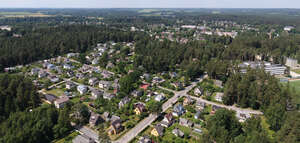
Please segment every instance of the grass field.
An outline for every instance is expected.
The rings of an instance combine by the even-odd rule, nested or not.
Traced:
[[[300,69],[293,69],[292,71],[298,74],[300,74]]]
[[[60,89],[51,89],[53,90],[46,91],[46,93],[51,94],[58,96],[60,96],[64,94],[64,91]]]
[[[53,15],[48,15],[41,13],[37,12],[39,13],[24,12],[0,12],[0,17],[8,18],[13,17],[19,18],[30,17],[50,17]]]
[[[137,12],[142,13],[148,13],[160,11],[157,9],[142,9],[144,10],[140,10]]]

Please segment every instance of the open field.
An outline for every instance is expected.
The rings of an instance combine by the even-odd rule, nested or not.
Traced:
[[[46,91],[46,93],[51,94],[52,94],[58,97],[59,96],[63,95],[64,93],[64,91],[60,89],[51,89],[53,90]]]
[[[0,12],[0,17],[9,18],[15,17],[16,18],[32,17],[50,17],[54,15],[48,15],[41,13],[37,12],[39,13],[24,12]]]
[[[157,9],[143,9],[138,11],[140,13],[148,13],[160,11]]]
[[[300,69],[292,69],[292,71],[298,74],[300,74]]]

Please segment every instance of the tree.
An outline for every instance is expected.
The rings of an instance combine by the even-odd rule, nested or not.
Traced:
[[[208,129],[208,132],[203,134],[203,142],[215,142],[213,141],[220,143],[227,143],[231,141],[233,141],[234,138],[242,133],[242,127],[240,123],[238,121],[235,116],[235,113],[226,109],[219,109],[214,116],[213,116],[208,119],[206,128]]]
[[[278,142],[283,143],[287,143],[287,142],[291,143],[295,143],[300,142],[300,136],[299,138],[300,130],[300,112],[296,111],[294,111],[289,113],[288,112],[287,118],[284,123],[280,130],[277,133],[277,138]]]
[[[157,102],[153,100],[152,100],[148,102],[146,106],[148,110],[152,113],[160,113],[162,110],[162,104],[159,102]]]
[[[64,109],[60,111],[59,115],[58,122],[53,128],[54,133],[54,137],[57,138],[64,136],[66,136],[69,132],[70,130],[71,132],[72,127],[70,123],[71,122],[69,114],[69,109],[67,108],[62,108]]]
[[[90,114],[89,110],[87,106],[81,103],[79,103],[73,106],[73,114],[75,121],[76,124],[83,125],[88,122],[90,115]]]

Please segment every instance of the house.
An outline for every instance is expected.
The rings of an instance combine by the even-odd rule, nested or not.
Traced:
[[[146,90],[149,88],[150,84],[142,84],[140,87],[141,89]]]
[[[189,120],[184,118],[180,118],[179,120],[179,124],[186,127],[192,127],[193,125],[193,123]]]
[[[152,129],[151,134],[154,136],[158,137],[159,136],[163,136],[164,128],[160,125],[159,124],[157,125]]]
[[[140,115],[142,113],[146,110],[145,105],[141,103],[137,103],[136,105],[135,103],[135,107],[134,112],[137,114],[135,115]]]
[[[296,27],[290,26],[285,26],[284,29],[284,31],[290,31]]]
[[[61,96],[61,97],[55,100],[54,103],[55,107],[58,108],[63,108],[65,104],[69,101],[69,97],[65,96]]]
[[[140,90],[134,90],[131,94],[135,97],[139,97],[143,95],[144,93],[144,91]]]
[[[115,65],[113,63],[109,62],[106,67],[106,69],[111,69],[115,67]]]
[[[185,110],[182,104],[178,104],[174,106],[172,114],[173,116],[178,117],[185,113]]]
[[[199,109],[194,116],[194,119],[200,119],[201,111]]]
[[[217,110],[222,108],[222,107],[214,105],[212,105],[212,109],[211,114],[214,114]]]
[[[184,106],[193,104],[194,102],[194,100],[189,96],[185,98],[183,102],[183,104]]]
[[[44,97],[46,102],[50,104],[54,103],[54,101],[58,98],[54,95],[50,94],[45,94]]]
[[[109,135],[119,134],[123,129],[122,123],[120,119],[119,119],[117,120],[116,120],[112,122],[108,132]]]
[[[99,58],[96,58],[92,60],[92,64],[95,65],[99,64]]]
[[[198,128],[194,128],[193,131],[193,132],[201,134],[202,133],[202,129]]]
[[[31,75],[37,75],[39,73],[40,69],[38,68],[34,68],[32,69],[31,70]]]
[[[152,84],[153,82],[155,84],[164,82],[164,80],[158,77],[154,77],[152,80]]]
[[[102,94],[103,96],[104,92],[96,89],[94,89],[92,90],[91,91],[92,98],[91,96],[92,99],[98,99]]]
[[[142,77],[141,75],[141,79],[148,80],[150,80],[150,76],[151,78],[150,74],[146,73],[144,73]]]
[[[237,112],[236,115],[236,116],[239,120],[239,122],[243,122],[247,119],[252,117],[251,116],[250,114]]]
[[[184,134],[180,129],[176,128],[177,129],[173,129],[172,132],[175,136],[180,137],[182,138],[184,135]]]
[[[103,97],[105,99],[111,100],[114,96],[115,98],[115,94],[111,94],[111,93],[104,92]]]
[[[47,67],[48,70],[55,70],[56,68],[56,66],[52,64],[48,64]]]
[[[75,78],[82,79],[85,77],[83,73],[78,73],[75,75],[77,77]]]
[[[171,72],[170,75],[171,78],[176,78],[178,76],[176,72]]]
[[[296,59],[291,58],[287,58],[286,61],[285,65],[291,67],[296,67],[298,64],[298,60]]]
[[[119,109],[123,107],[128,103],[129,103],[131,99],[127,96],[125,97],[120,101],[118,105]]]
[[[76,86],[73,82],[69,82],[69,80],[66,84],[66,89],[70,89],[69,90],[75,87]]]
[[[224,95],[224,93],[218,92],[217,91],[215,98],[216,101],[222,102],[223,100],[222,99]]]
[[[223,85],[223,82],[219,80],[214,80],[214,84],[218,87],[223,88],[222,83]]]
[[[79,56],[79,53],[68,53],[67,55],[67,59],[68,58]]]
[[[56,76],[49,76],[50,81],[53,83],[59,82],[59,78]]]
[[[68,64],[64,64],[63,67],[65,69],[70,70],[74,67],[72,65]]]
[[[43,78],[47,76],[47,72],[43,71],[39,71],[38,76],[38,78]]]
[[[110,121],[110,116],[109,112],[104,112],[101,116],[103,120],[107,122]]]
[[[69,70],[69,71],[66,72],[67,76],[69,77],[73,77],[74,76],[74,72]]]
[[[94,86],[95,86],[98,81],[99,80],[95,77],[92,78],[88,80],[90,81],[88,81],[89,85]]]
[[[152,143],[152,141],[150,137],[146,136],[141,136],[143,137],[140,137],[138,142],[136,143]]]
[[[112,74],[105,70],[104,71],[103,70],[101,74],[103,78],[108,78],[112,77]]]
[[[83,85],[79,85],[78,87],[77,85],[77,90],[81,95],[86,93],[88,91],[87,86]]]
[[[117,120],[118,120],[122,119],[118,116],[114,115],[112,115],[110,119],[111,122],[113,122]]]
[[[109,89],[111,87],[112,83],[109,81],[105,81],[101,80],[100,82],[99,80],[99,88],[105,89]]]
[[[197,100],[196,104],[196,108],[197,108],[201,110],[202,110],[206,107],[206,103],[199,100]]]
[[[194,94],[198,96],[201,96],[202,94],[202,90],[201,92],[200,88],[195,88],[194,90]]]
[[[92,112],[91,113],[89,121],[90,126],[94,126],[92,127],[97,126],[101,119],[100,115],[96,113]]]
[[[165,115],[163,120],[161,122],[161,126],[166,127],[166,128],[171,126],[175,121],[175,119],[173,117],[172,113],[169,113]]]
[[[184,89],[183,88],[183,84],[180,82],[176,82],[171,84],[177,89],[178,90]]]
[[[161,102],[162,101],[166,98],[165,97],[163,94],[159,94],[155,96],[155,101]]]

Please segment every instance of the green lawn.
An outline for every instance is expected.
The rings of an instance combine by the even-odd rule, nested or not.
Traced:
[[[298,74],[300,74],[300,69],[293,69],[292,71]]]
[[[56,140],[52,142],[54,143],[72,143],[72,141],[78,134],[79,136],[79,133],[75,131],[71,133],[67,136],[59,140]]]
[[[54,89],[46,91],[46,93],[51,94],[58,96],[60,96],[64,94],[64,91],[61,89]]]

